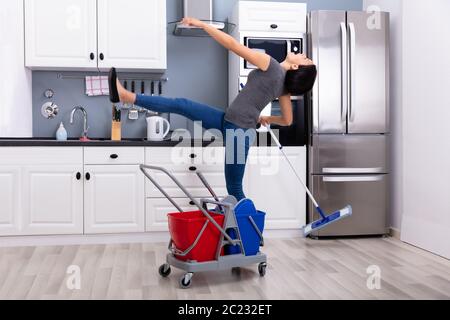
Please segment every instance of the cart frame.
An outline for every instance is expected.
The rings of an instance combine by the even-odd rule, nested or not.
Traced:
[[[255,264],[259,264],[258,269],[260,275],[264,277],[267,265],[267,256],[260,252],[253,256],[246,256],[245,251],[236,217],[234,211],[237,201],[234,197],[230,196],[220,201],[219,199],[201,172],[195,171],[198,177],[212,195],[215,200],[207,199],[202,199],[198,202],[169,171],[162,167],[147,165],[140,165],[140,169],[144,174],[181,214],[184,212],[175,201],[151,175],[149,174],[147,170],[159,171],[167,175],[182,191],[203,214],[207,218],[206,221],[192,245],[183,251],[180,250],[174,246],[172,239],[170,240],[168,248],[170,252],[166,257],[166,263],[160,266],[159,270],[160,276],[167,277],[171,271],[170,267],[172,266],[187,272],[181,278],[179,282],[182,288],[187,288],[191,286],[193,274],[197,272],[214,271],[218,271],[243,267]],[[178,260],[176,256],[186,256],[196,246],[210,222],[211,223],[220,231],[221,235],[216,251],[215,260],[204,262]],[[224,214],[224,226],[222,227],[213,219],[209,213],[208,205],[215,205],[218,212]],[[241,250],[240,254],[221,256],[222,248],[226,245],[238,245]],[[252,218],[249,217],[252,224],[261,238],[261,246],[265,243],[261,232]],[[226,231],[230,229],[234,229],[236,234],[236,239],[232,239]]]

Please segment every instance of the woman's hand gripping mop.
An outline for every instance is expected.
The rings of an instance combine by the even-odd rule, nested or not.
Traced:
[[[308,188],[304,182],[297,173],[294,167],[285,153],[281,144],[269,125],[264,131],[268,131],[277,145],[279,149],[290,166],[297,178],[305,189],[309,197],[313,203],[315,207],[321,218],[307,225],[303,229],[303,233],[305,237],[313,232],[323,228],[330,224],[338,221],[344,218],[352,215],[352,207],[349,205],[344,208],[329,215],[326,215],[317,202],[311,192]]]

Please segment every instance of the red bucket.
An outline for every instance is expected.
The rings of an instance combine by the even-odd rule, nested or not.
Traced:
[[[208,218],[200,211],[191,211],[193,212],[172,213],[168,214],[169,229],[174,246],[180,251],[184,251],[190,247],[195,241]],[[202,262],[215,260],[217,247],[220,239],[221,234],[219,230],[210,222],[194,248],[184,257],[177,256],[177,259],[184,261],[190,260],[193,261]],[[209,213],[212,217],[222,228],[224,223],[224,215],[210,212]]]

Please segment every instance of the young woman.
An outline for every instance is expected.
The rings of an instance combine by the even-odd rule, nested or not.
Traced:
[[[238,200],[245,198],[242,185],[248,152],[256,137],[256,128],[258,123],[265,126],[272,124],[283,126],[291,126],[293,118],[291,100],[291,95],[302,95],[308,92],[313,87],[317,73],[316,68],[312,61],[302,54],[295,54],[289,53],[284,61],[280,63],[266,54],[252,50],[243,45],[227,34],[193,18],[184,18],[182,23],[188,25],[202,28],[222,46],[243,58],[259,68],[250,73],[246,85],[226,111],[182,98],[172,99],[154,96],[137,95],[124,89],[118,80],[115,69],[111,69],[109,79],[111,93],[110,98],[113,103],[123,102],[140,106],[159,113],[174,113],[182,115],[194,121],[201,121],[204,129],[218,129],[222,131],[225,143],[226,153],[225,176],[228,193]],[[271,102],[279,98],[282,116],[268,116],[260,117],[261,111]]]

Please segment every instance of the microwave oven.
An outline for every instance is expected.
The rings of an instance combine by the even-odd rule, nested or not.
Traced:
[[[266,37],[260,37],[244,36],[243,41],[244,45],[251,49],[259,51],[268,54],[280,63],[284,61],[288,53],[300,54],[304,52],[304,38],[288,38]],[[242,59],[241,58],[241,76],[246,76],[253,70],[258,68],[246,60]]]

